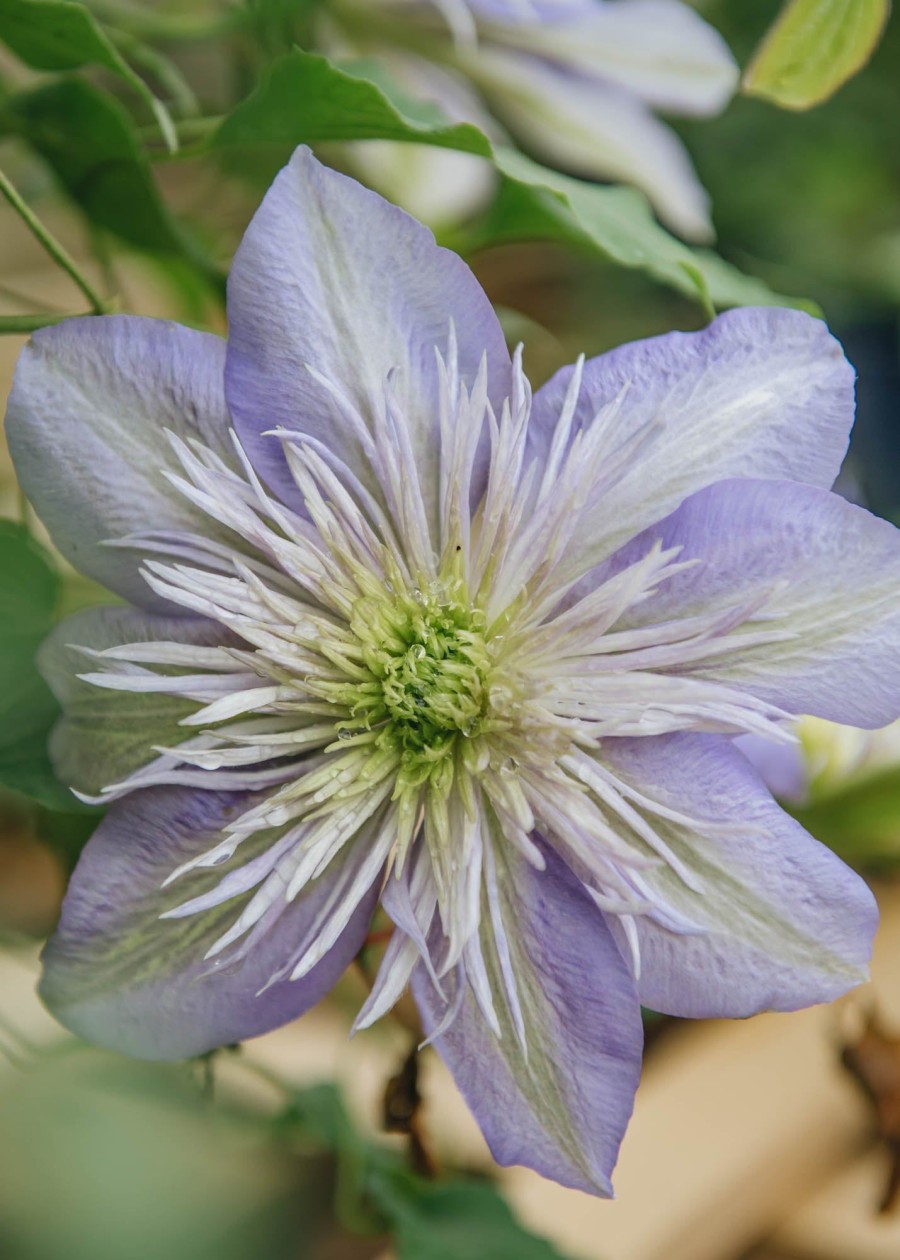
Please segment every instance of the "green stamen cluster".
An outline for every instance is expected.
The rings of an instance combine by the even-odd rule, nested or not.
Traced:
[[[484,615],[467,602],[462,582],[447,587],[435,582],[428,589],[402,593],[391,598],[365,596],[353,608],[351,624],[368,677],[354,687],[351,726],[382,727],[385,737],[402,755],[407,772],[419,764],[424,779],[428,766],[447,758],[459,736],[477,736],[488,708],[487,683],[491,662],[486,642]]]

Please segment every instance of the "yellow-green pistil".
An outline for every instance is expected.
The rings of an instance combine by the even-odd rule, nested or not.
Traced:
[[[361,597],[352,610],[350,629],[359,647],[366,677],[344,689],[343,699],[350,711],[350,720],[340,724],[344,731],[380,730],[382,746],[393,747],[401,756],[406,783],[428,779],[438,763],[448,760],[459,737],[472,737],[480,733],[488,708],[488,682],[491,658],[485,635],[485,614],[468,604],[462,582],[447,586],[436,582],[425,588],[399,594]]]

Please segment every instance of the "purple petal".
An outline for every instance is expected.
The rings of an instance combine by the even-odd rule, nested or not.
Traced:
[[[548,849],[546,871],[540,872],[508,855],[498,874],[500,909],[524,1022],[527,1059],[503,996],[502,964],[485,922],[482,928],[482,947],[502,1036],[497,1039],[467,984],[453,1024],[434,1041],[481,1128],[498,1164],[524,1164],[564,1185],[607,1196],[613,1194],[610,1178],[630,1114],[640,1071],[642,1031],[637,997],[629,972],[602,917],[566,866]],[[413,990],[429,1035],[439,1026],[458,994],[459,978],[452,974],[441,980],[448,1000],[442,1001],[421,962],[413,974]]]
[[[409,424],[416,461],[430,507],[436,512],[439,405],[439,378],[434,351],[447,355],[450,321],[455,323],[461,378],[471,384],[486,352],[489,372],[489,394],[498,405],[510,390],[510,360],[498,321],[476,279],[458,256],[437,246],[429,229],[357,182],[320,165],[307,148],[300,148],[276,179],[247,230],[231,269],[228,303],[230,329],[226,373],[228,399],[239,434],[258,469],[285,497],[298,498],[278,440],[261,434],[277,426],[310,435],[329,446],[365,482],[372,484],[358,438],[328,389],[311,373],[310,368],[343,393],[366,427],[384,407],[384,383],[392,371],[394,391]]]
[[[755,768],[770,791],[778,798],[793,803],[803,803],[808,796],[810,772],[800,741],[786,744],[753,734],[749,734],[735,739],[734,744]]]
[[[64,711],[51,736],[50,749],[55,771],[62,782],[83,793],[96,794],[153,760],[155,745],[170,746],[181,742],[187,733],[178,724],[181,718],[198,707],[194,702],[158,693],[139,693],[106,689],[81,680],[77,675],[101,669],[103,664],[78,649],[101,651],[127,644],[161,641],[214,647],[229,641],[227,630],[206,619],[159,617],[126,607],[114,606],[86,609],[62,621],[45,640],[38,655],[38,666]]]
[[[138,572],[138,557],[131,551],[98,545],[146,529],[210,531],[210,523],[165,480],[162,469],[177,469],[164,432],[167,428],[187,439],[196,438],[227,456],[229,420],[223,390],[225,348],[222,339],[165,321],[130,316],[76,317],[36,332],[19,357],[7,414],[7,438],[20,483],[64,556],[81,571],[132,602],[157,611],[172,609],[151,591]]]
[[[743,1017],[765,1009],[788,1011],[833,999],[865,980],[878,915],[874,899],[863,881],[776,805],[753,766],[726,739],[713,736],[683,734],[640,739],[605,740],[601,756],[618,776],[661,805],[704,821],[708,826],[695,830],[646,814],[658,833],[700,882],[703,892],[692,891],[665,865],[642,872],[656,893],[699,930],[679,934],[645,917],[636,918],[642,969],[638,989],[642,1003],[661,1012],[690,1017]]]
[[[735,685],[796,715],[811,714],[850,725],[876,729],[900,717],[900,530],[830,492],[789,482],[734,480],[707,487],[621,551],[607,571],[626,565],[659,540],[666,547],[680,547],[678,562],[698,559],[700,563],[664,582],[655,594],[629,613],[628,624],[645,625],[760,601],[760,615],[750,628],[790,636],[785,640],[718,654],[691,666],[691,674]]]
[[[248,795],[169,789],[147,789],[113,806],[83,852],[65,898],[59,927],[45,949],[40,995],[60,1022],[89,1041],[141,1058],[170,1059],[191,1056],[268,1031],[299,1016],[329,991],[362,945],[377,895],[377,882],[359,904],[341,938],[302,980],[280,980],[260,993],[275,972],[290,959],[353,856],[335,862],[288,906],[242,959],[203,961],[207,949],[237,917],[242,904],[235,899],[191,917],[161,920],[159,915],[218,883],[225,869],[191,873],[162,890],[163,881],[181,864],[213,847],[224,827],[254,801]],[[240,864],[258,855],[240,848]]]
[[[853,370],[823,323],[799,312],[776,308],[746,308],[722,314],[701,333],[674,333],[626,345],[586,363],[576,422],[587,426],[599,410],[623,395],[616,422],[624,442],[646,432],[625,473],[590,503],[581,526],[580,553],[585,567],[597,562],[701,488],[726,477],[784,478],[829,487],[837,474],[846,449],[854,411]],[[533,455],[543,458],[573,369],[565,368],[535,395],[530,434]]]

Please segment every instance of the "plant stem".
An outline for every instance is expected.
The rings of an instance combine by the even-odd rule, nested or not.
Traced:
[[[25,334],[33,332],[41,328],[61,322],[76,315],[96,313],[98,312],[74,312],[70,313],[47,313],[0,316],[0,335],[9,334]]]
[[[106,21],[110,21],[133,34],[146,39],[166,41],[196,41],[214,38],[239,28],[246,20],[242,6],[236,5],[222,13],[194,14],[154,9],[132,0],[92,0],[90,7]]]
[[[106,306],[103,300],[80,270],[68,252],[35,215],[2,171],[0,171],[0,192],[19,215],[55,262],[66,271],[91,305],[93,314],[101,314],[105,312]],[[5,331],[31,331],[25,328]],[[43,322],[57,322],[49,318]],[[43,326],[39,324],[31,327]]]
[[[200,111],[199,103],[192,89],[174,63],[168,58],[130,32],[107,26],[106,33],[115,45],[134,62],[150,73],[169,96],[178,112],[187,116],[197,116]]]
[[[195,157],[206,152],[208,140],[220,125],[224,116],[203,116],[178,119],[174,123],[174,128],[180,147],[176,152],[156,151],[149,153],[152,161],[176,161]],[[155,123],[137,128],[140,138],[146,143],[157,142],[163,138],[159,127]]]

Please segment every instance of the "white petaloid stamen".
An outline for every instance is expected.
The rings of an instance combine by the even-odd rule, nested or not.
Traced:
[[[174,784],[254,794],[214,847],[175,870],[166,884],[206,874],[203,885],[163,915],[176,920],[217,910],[234,897],[244,902],[207,952],[212,968],[246,955],[317,879],[332,881],[269,983],[305,975],[333,945],[375,880],[384,879],[382,904],[396,926],[358,1028],[389,1010],[419,962],[450,1001],[446,1025],[468,991],[497,1036],[506,1027],[527,1048],[511,923],[505,922],[500,870],[524,860],[540,880],[548,844],[562,856],[600,910],[619,919],[623,946],[640,972],[640,919],[651,918],[675,933],[701,930],[660,893],[659,870],[699,897],[705,887],[671,837],[681,828],[713,836],[735,831],[681,813],[638,790],[613,771],[604,756],[605,740],[680,731],[783,734],[782,711],[698,672],[699,666],[791,637],[766,610],[772,590],[745,603],[648,625],[634,611],[698,563],[650,541],[644,554],[583,590],[572,557],[585,508],[620,476],[656,432],[656,417],[626,433],[618,422],[627,387],[584,425],[579,422],[583,361],[577,364],[542,459],[528,453],[531,391],[516,352],[511,395],[495,413],[489,400],[487,363],[468,381],[461,378],[452,326],[443,352],[435,351],[439,394],[432,417],[406,415],[401,370],[390,375],[371,415],[363,415],[336,383],[309,369],[331,399],[368,471],[352,470],[316,439],[281,430],[268,436],[283,448],[305,514],[281,504],[263,487],[236,438],[233,467],[198,443],[169,438],[178,469],[165,473],[174,487],[217,525],[217,536],[153,532],[119,541],[145,553],[144,577],[156,594],[222,628],[219,643],[137,642],[86,653],[94,667],[82,680],[112,690],[165,695],[194,705],[147,764],[101,794],[105,800],[148,785]],[[212,887],[208,872],[221,865],[224,874]]]

